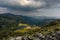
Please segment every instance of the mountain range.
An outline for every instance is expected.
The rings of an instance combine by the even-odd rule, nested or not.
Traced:
[[[0,14],[0,39],[3,38],[1,39],[11,37],[22,36],[26,35],[27,32],[27,35],[31,36],[32,35],[36,35],[36,33],[43,33],[41,34],[45,35],[49,34],[49,36],[51,32],[54,33],[55,33],[55,32],[60,30],[60,19],[51,17],[42,16],[38,16],[32,17],[20,15],[15,15],[11,13],[3,13],[5,14]]]
[[[51,22],[57,19],[57,18],[50,17],[42,16],[32,16],[32,17],[20,15],[15,15],[11,13],[3,13],[5,14],[0,14],[0,19],[3,18],[1,19],[5,19],[9,21],[10,19],[11,22],[15,21],[13,22],[19,23],[23,23],[27,24],[32,25],[42,26]]]

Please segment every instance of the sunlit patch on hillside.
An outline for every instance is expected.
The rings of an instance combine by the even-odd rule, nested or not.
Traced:
[[[24,33],[29,31],[31,28],[29,25],[20,23],[18,26],[20,27],[24,27],[21,29],[19,29],[14,32],[17,32]]]

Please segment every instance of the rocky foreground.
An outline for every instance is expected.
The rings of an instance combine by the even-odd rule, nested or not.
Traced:
[[[32,36],[28,36],[27,34],[23,36],[10,37],[7,39],[2,39],[5,40],[60,40],[60,31],[58,31],[54,33],[50,33],[46,35],[44,35],[40,33],[36,33],[36,34]],[[0,38],[0,40],[1,40],[1,39]]]

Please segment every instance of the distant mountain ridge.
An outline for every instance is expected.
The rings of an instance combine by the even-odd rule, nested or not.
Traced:
[[[36,26],[44,25],[54,20],[57,20],[54,18],[55,19],[48,17],[42,16],[34,18],[34,17],[25,16],[19,15],[15,15],[11,13],[3,13],[5,14],[0,14],[0,18],[6,18],[4,19],[8,18],[6,19],[12,19],[16,21],[16,22],[23,23],[31,25],[38,25]],[[37,20],[37,18],[38,18],[38,19]]]

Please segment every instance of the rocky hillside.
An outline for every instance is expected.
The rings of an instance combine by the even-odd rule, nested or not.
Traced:
[[[9,28],[9,29],[5,29],[5,30],[3,29],[3,30],[0,30],[0,39],[2,39],[2,40],[5,39],[5,40],[12,40],[13,39],[13,40],[60,40],[60,20],[56,20],[50,23],[45,25],[44,27],[38,27],[39,26],[33,25],[33,26],[26,24],[19,23],[18,26],[15,30],[13,30]],[[13,27],[12,27],[13,28]],[[10,30],[9,29],[10,29]]]
[[[17,37],[21,37],[22,36],[22,40],[25,40],[26,39],[26,40],[60,40],[59,37],[60,37],[59,35],[60,35],[60,19],[45,19],[41,22],[41,20],[35,19],[35,18],[27,17],[28,16],[14,15],[10,13],[6,13],[6,14],[0,14],[0,40],[10,40],[11,39],[11,40],[13,39],[15,40],[18,40],[16,39]],[[50,21],[50,20],[53,20],[53,21]],[[42,27],[41,25],[43,25]],[[27,37],[25,38],[25,36]],[[8,38],[10,38],[8,39]],[[11,39],[12,38],[12,39]],[[15,39],[14,39],[15,38]]]

